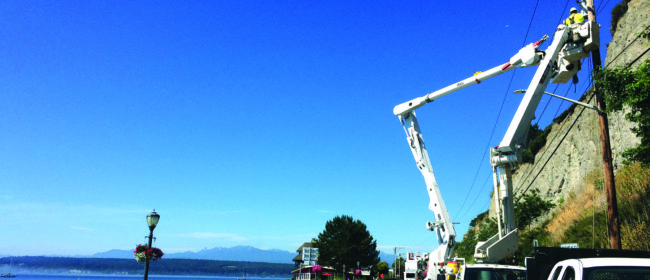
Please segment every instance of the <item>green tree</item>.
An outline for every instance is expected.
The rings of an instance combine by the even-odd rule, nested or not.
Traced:
[[[398,276],[401,275],[404,270],[405,266],[405,259],[400,256],[395,260],[397,261],[392,264],[393,271],[397,272],[396,273],[395,277],[397,278],[401,278]]]
[[[324,231],[319,234],[312,242],[319,250],[319,264],[333,267],[340,272],[345,267],[349,271],[357,268],[357,261],[361,268],[367,268],[375,266],[379,261],[379,253],[376,242],[366,227],[364,223],[349,216],[343,215],[334,218],[326,223]]]
[[[465,258],[468,262],[469,261],[473,260],[474,251],[477,243],[476,236],[476,230],[473,228],[468,230],[462,241],[456,243],[455,248],[455,253],[459,255],[459,257]]]
[[[379,261],[381,262],[377,263],[375,271],[376,271],[376,275],[380,275],[382,274],[386,277],[389,271],[389,267],[388,263],[384,261]]]
[[[550,132],[551,125],[546,128],[547,129],[541,130],[538,125],[539,124],[530,125],[527,137],[527,141],[525,149],[522,153],[522,163],[533,163],[535,155],[541,150],[546,143],[547,136]]]
[[[630,0],[623,0],[612,9],[611,13],[610,32],[612,36],[615,34],[617,28],[618,22],[628,10],[628,2],[630,2]]]
[[[495,220],[488,217],[484,215],[484,219],[476,224],[476,227],[469,229],[467,233],[464,237],[462,241],[456,243],[455,249],[455,253],[459,255],[459,257],[465,258],[469,263],[475,262],[474,257],[475,249],[478,241],[485,241],[493,236],[498,233],[498,226]]]
[[[607,113],[623,110],[623,108],[630,108],[629,112],[625,116],[626,119],[637,124],[636,128],[632,129],[636,136],[641,139],[641,143],[636,147],[630,148],[623,153],[625,160],[624,164],[629,164],[637,161],[646,166],[650,166],[650,94],[650,60],[646,60],[638,69],[634,71],[628,66],[610,69],[597,69],[595,72],[595,80],[599,85],[599,89],[605,100]]]
[[[517,222],[518,228],[523,230],[527,227],[536,219],[546,213],[556,205],[551,202],[544,200],[539,196],[539,189],[534,189],[525,194],[522,202],[515,204],[515,217]]]
[[[475,218],[471,221],[470,221],[469,225],[472,229],[474,227],[480,222],[487,216],[489,211],[486,211],[480,214]]]
[[[547,221],[546,223],[538,227],[523,231],[519,232],[518,241],[519,247],[516,253],[514,258],[515,264],[521,266],[525,266],[525,258],[533,256],[534,250],[534,240],[537,240],[539,246],[551,246],[550,235],[546,228],[549,222]]]

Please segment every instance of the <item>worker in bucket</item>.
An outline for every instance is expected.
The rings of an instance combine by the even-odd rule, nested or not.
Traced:
[[[580,23],[584,22],[584,16],[580,13],[578,11],[575,7],[572,7],[570,10],[570,15],[565,21],[565,25],[568,25],[566,26],[576,23]]]

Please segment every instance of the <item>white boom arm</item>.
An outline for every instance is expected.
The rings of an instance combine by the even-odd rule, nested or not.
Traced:
[[[394,114],[398,116],[406,132],[409,145],[417,165],[425,180],[430,199],[429,208],[434,214],[435,222],[427,222],[427,230],[436,231],[438,242],[438,248],[429,255],[429,267],[426,279],[436,279],[436,275],[440,273],[440,264],[452,260],[455,243],[455,230],[436,181],[426,147],[423,140],[414,110],[440,97],[498,75],[518,67],[525,67],[537,64],[544,54],[536,50],[538,46],[547,39],[546,35],[542,40],[524,47],[506,63],[493,68],[485,72],[479,72],[468,78],[426,95],[398,105],[394,109]]]
[[[393,113],[398,116],[406,116],[411,112],[429,102],[464,88],[478,83],[516,68],[536,65],[539,61],[541,59],[542,53],[537,50],[540,44],[545,41],[548,37],[546,36],[539,41],[530,44],[523,48],[514,56],[508,62],[483,72],[476,72],[473,76],[421,97],[405,102],[394,107]]]
[[[545,51],[537,50],[541,43],[548,39],[548,36],[523,48],[507,62],[484,72],[477,72],[473,76],[426,95],[395,106],[393,113],[398,116],[406,132],[409,145],[417,165],[425,180],[430,199],[429,208],[434,212],[435,222],[427,222],[427,229],[436,231],[438,239],[438,247],[429,258],[429,267],[426,280],[435,279],[441,269],[438,265],[451,260],[455,243],[455,231],[440,192],[420,130],[414,110],[438,98],[516,68],[540,65],[514,118],[501,144],[491,150],[491,164],[493,168],[493,178],[495,189],[495,195],[500,195],[497,200],[499,233],[487,241],[477,243],[475,257],[478,262],[496,262],[514,254],[518,247],[518,234],[514,214],[511,171],[515,169],[521,160],[521,149],[536,108],[549,81],[556,83],[566,83],[576,74],[580,67],[580,59],[588,56],[588,52],[599,47],[599,32],[597,24],[589,22],[584,24],[567,27],[561,25],[555,35],[553,44]],[[499,182],[499,177],[503,183],[503,187]]]
[[[418,168],[424,177],[430,199],[429,208],[434,214],[435,222],[426,222],[427,229],[431,231],[436,231],[438,242],[438,248],[428,256],[430,261],[428,274],[430,275],[437,270],[432,268],[440,262],[445,262],[453,257],[452,255],[455,244],[455,230],[437,184],[429,157],[421,135],[415,112],[411,112],[407,116],[399,117],[404,126],[407,133],[407,139]],[[431,263],[434,259],[436,263]]]
[[[487,241],[477,243],[475,254],[475,259],[479,262],[493,263],[514,255],[518,247],[518,232],[516,224],[514,210],[512,172],[522,160],[521,152],[526,140],[531,121],[535,118],[535,111],[549,82],[560,83],[566,83],[575,75],[580,68],[580,59],[588,56],[588,52],[599,47],[598,28],[597,24],[590,22],[568,26],[561,25],[556,32],[551,46],[545,51],[546,55],[542,60],[529,86],[501,143],[490,150],[490,160],[493,172],[494,193],[497,197],[498,233]]]

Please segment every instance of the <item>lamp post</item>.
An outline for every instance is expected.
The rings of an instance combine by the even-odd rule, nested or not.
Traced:
[[[357,271],[355,271],[355,280],[356,278],[356,274],[359,273],[360,275],[360,261],[357,261]]]
[[[147,215],[147,221],[150,231],[150,233],[148,237],[148,246],[149,250],[152,246],[153,232],[160,218],[160,215],[156,213],[154,209],[151,213]],[[147,258],[145,265],[144,276],[144,280],[148,280],[149,261],[150,262]]]

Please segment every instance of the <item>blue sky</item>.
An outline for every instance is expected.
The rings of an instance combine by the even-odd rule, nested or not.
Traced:
[[[155,231],[157,246],[168,252],[243,245],[292,251],[322,232],[327,221],[339,215],[349,215],[364,222],[382,250],[431,251],[437,243],[435,235],[425,230],[425,222],[433,220],[423,178],[416,168],[397,117],[391,113],[394,106],[507,62],[521,47],[553,32],[575,1],[443,1],[68,1],[8,1],[0,1],[0,206],[0,255],[83,255],[115,249],[132,249],[148,234],[145,217],[154,208],[162,217]],[[528,86],[534,67],[508,73],[444,97],[417,110],[438,183],[461,241],[471,219],[488,208],[492,187],[486,151],[500,142],[522,96],[510,92]],[[539,125],[546,126],[567,103],[543,98],[538,115]],[[609,40],[609,13],[616,2],[596,2],[602,37],[601,52]],[[583,70],[577,90],[569,85],[550,85],[547,90],[576,99],[587,88],[588,72]]]

